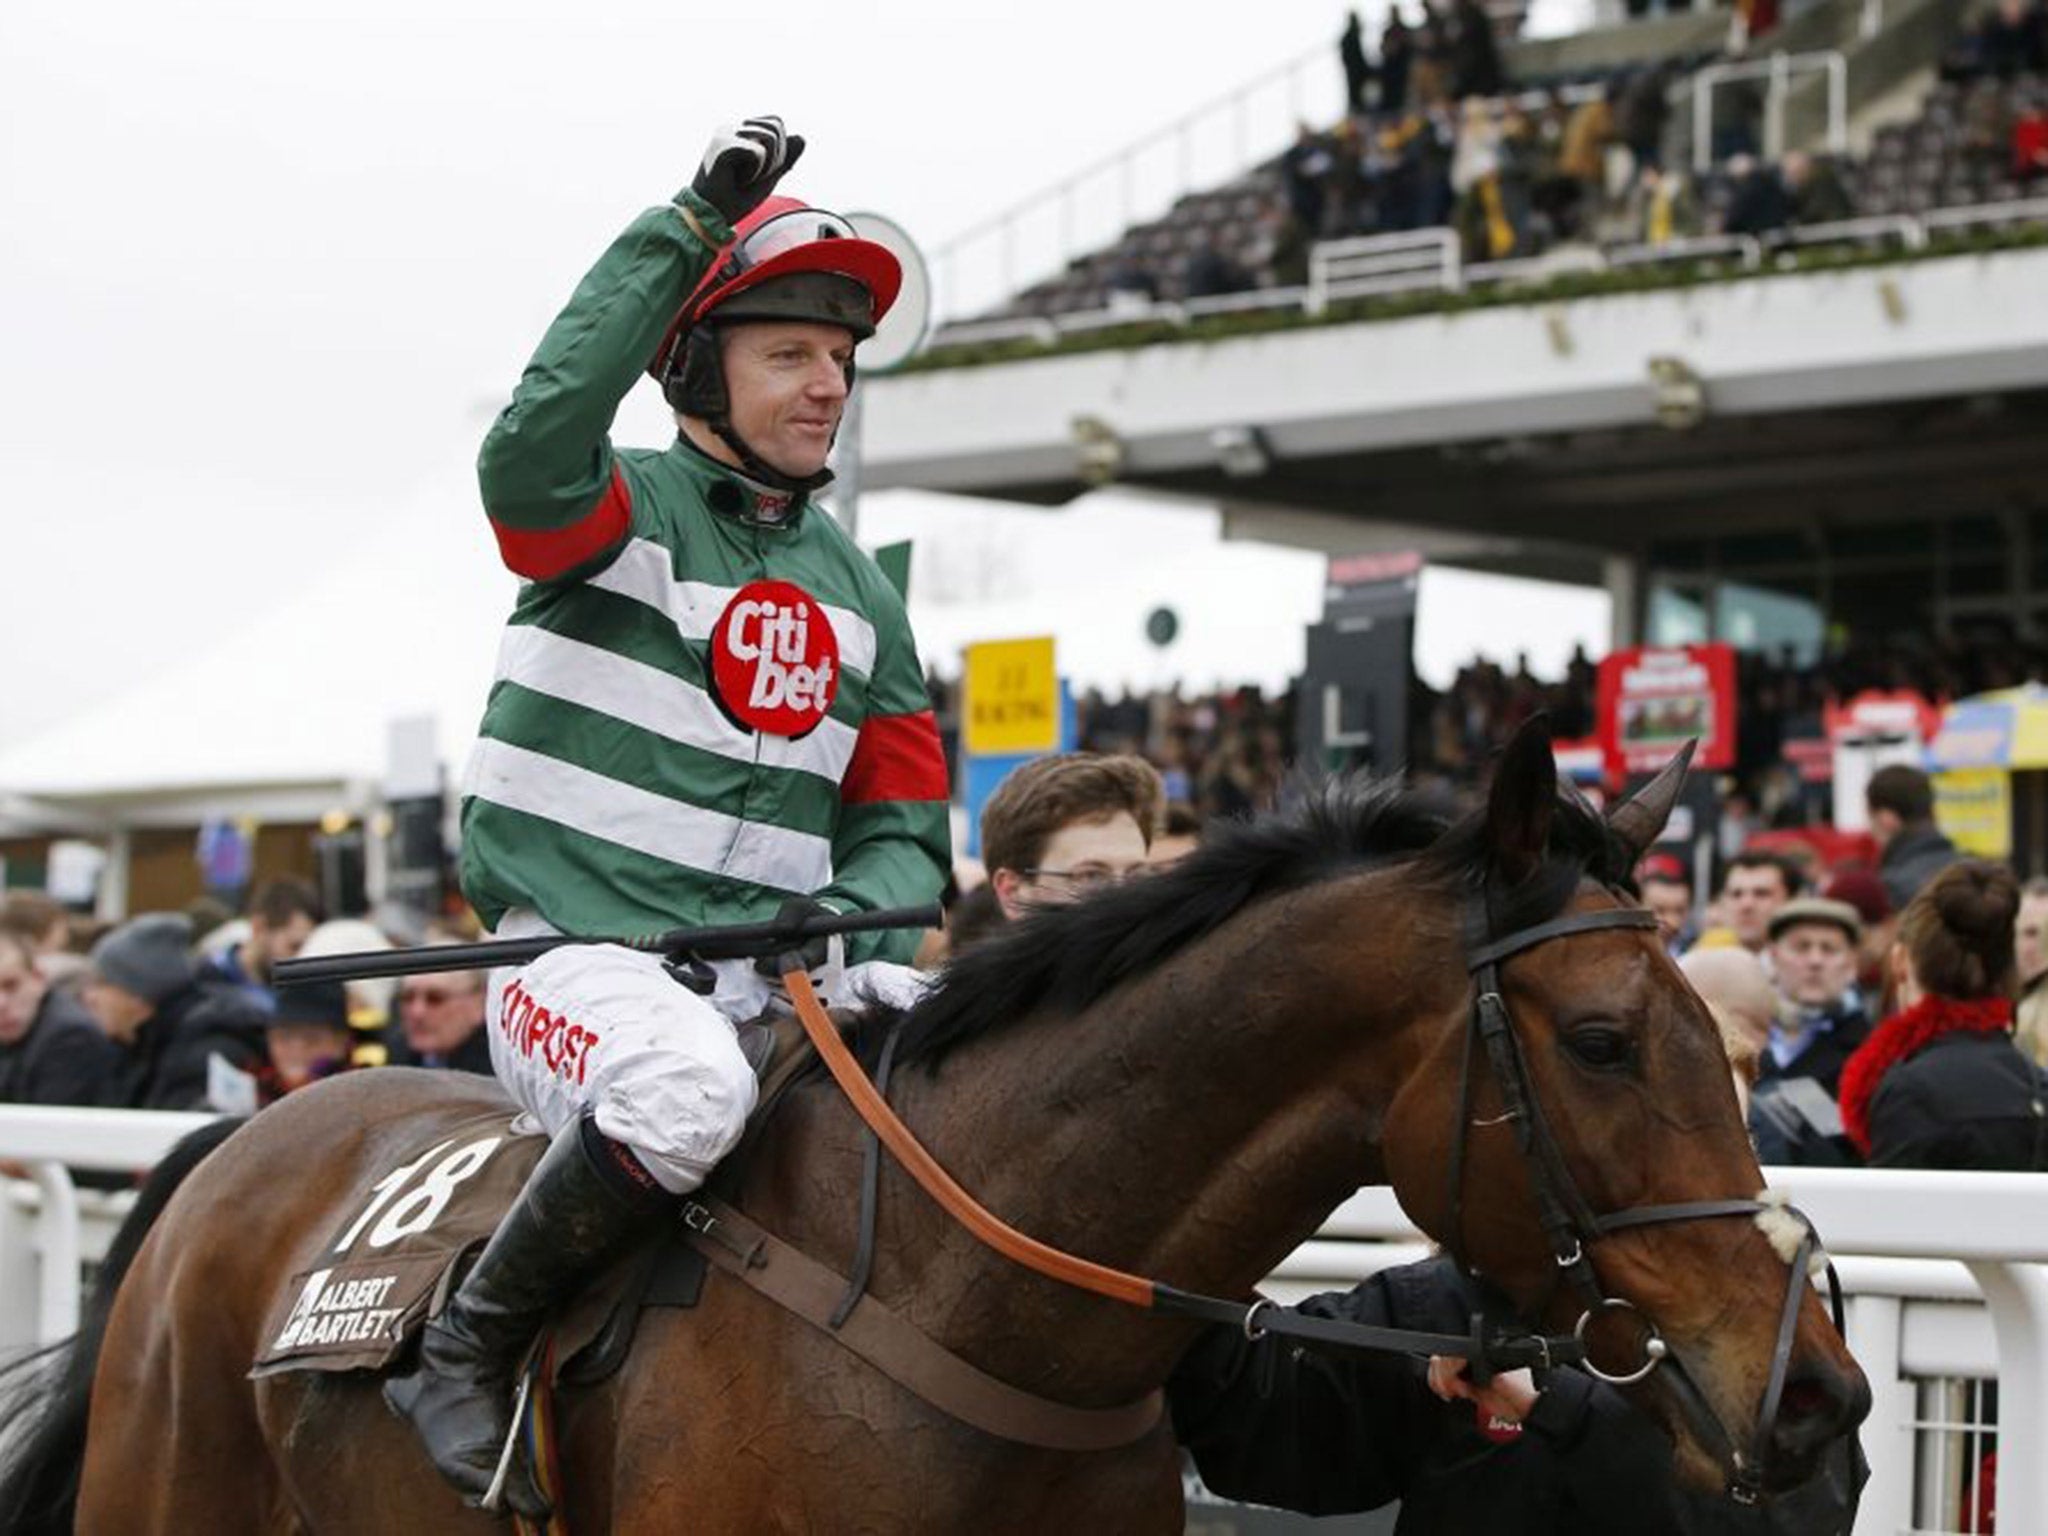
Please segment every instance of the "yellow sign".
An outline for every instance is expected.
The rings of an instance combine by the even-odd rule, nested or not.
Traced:
[[[1052,636],[1029,639],[983,642],[965,647],[965,708],[963,714],[964,748],[969,755],[982,756],[1046,752],[1056,749],[1059,739],[1059,697]]]
[[[1932,775],[1937,825],[1963,853],[1979,857],[2002,860],[2011,854],[2012,815],[2010,774],[2003,768],[1968,768]]]

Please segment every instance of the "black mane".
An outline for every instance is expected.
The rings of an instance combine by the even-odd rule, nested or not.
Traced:
[[[1160,874],[1124,884],[1073,906],[1048,909],[998,932],[948,964],[933,992],[902,1017],[896,1061],[934,1065],[955,1047],[1045,1007],[1078,1012],[1130,978],[1146,973],[1256,901],[1368,867],[1423,856],[1446,882],[1479,883],[1489,858],[1484,807],[1453,824],[1440,797],[1403,788],[1398,779],[1328,781],[1293,809],[1219,827],[1193,853]],[[1551,856],[1534,876],[1494,898],[1491,923],[1496,932],[1542,920],[1562,908],[1584,874],[1618,885],[1627,880],[1629,860],[1598,815],[1575,792],[1560,798],[1550,837]],[[876,1014],[860,1031],[862,1055],[871,1057],[894,1014]]]

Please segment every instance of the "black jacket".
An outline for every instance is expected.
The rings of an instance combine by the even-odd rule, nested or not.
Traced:
[[[1887,1069],[1871,1100],[1869,1122],[1872,1166],[2023,1171],[2048,1169],[2048,1081],[2005,1034],[1961,1031],[1939,1036],[1909,1058]]]
[[[208,1109],[208,1060],[216,1054],[239,1071],[255,1073],[267,1063],[265,1032],[269,1019],[260,1007],[232,983],[203,978],[164,999],[138,1032],[103,1102],[113,1107],[183,1110]]]
[[[1660,1430],[1610,1388],[1573,1369],[1552,1372],[1517,1438],[1498,1439],[1481,1430],[1470,1402],[1444,1403],[1426,1386],[1426,1362],[1408,1356],[1368,1353],[1337,1357],[1307,1353],[1271,1336],[1251,1344],[1236,1330],[1215,1328],[1198,1340],[1167,1385],[1175,1429],[1208,1487],[1222,1496],[1318,1515],[1370,1510],[1400,1499],[1396,1536],[1697,1536],[1706,1532],[1826,1536],[1849,1528],[1848,1502],[1841,1490],[1818,1479],[1767,1514],[1682,1490],[1674,1482],[1670,1445]],[[1381,1272],[1350,1292],[1311,1297],[1299,1311],[1364,1323],[1459,1333],[1468,1329],[1470,1304],[1452,1261],[1441,1257]]]
[[[408,1045],[401,1030],[394,1024],[386,1035],[389,1065],[418,1067],[435,1066],[445,1069],[489,1076],[493,1074],[487,1026],[479,1025],[444,1062],[430,1063]]]
[[[97,1106],[120,1070],[122,1053],[77,999],[66,992],[54,989],[47,991],[27,1032],[13,1045],[0,1045],[0,1103]]]
[[[1792,1063],[1781,1068],[1767,1049],[1759,1061],[1759,1085],[1781,1078],[1807,1078],[1817,1083],[1831,1098],[1838,1096],[1841,1073],[1849,1057],[1870,1035],[1873,1023],[1859,1001],[1839,1000],[1827,1010],[1832,1021],[1830,1027],[1814,1036]]]
[[[1932,826],[1901,830],[1884,848],[1880,859],[1879,874],[1895,910],[1902,910],[1918,891],[1942,869],[1960,857],[1959,851],[1947,837]]]

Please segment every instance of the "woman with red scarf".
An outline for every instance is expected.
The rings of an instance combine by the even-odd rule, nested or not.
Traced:
[[[1873,1166],[2015,1170],[2048,1169],[2048,1078],[2013,1045],[2014,926],[2019,904],[2018,882],[2006,868],[1983,860],[1962,860],[1941,871],[1905,908],[1887,965],[1900,1010],[1884,1021],[1850,1057],[1840,1079],[1840,1104],[1846,1134]]]

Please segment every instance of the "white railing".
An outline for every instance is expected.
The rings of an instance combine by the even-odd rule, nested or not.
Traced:
[[[1570,247],[1542,257],[1464,264],[1456,232],[1444,227],[1316,244],[1310,251],[1310,280],[1306,286],[1277,287],[1206,299],[1149,302],[1129,296],[1104,309],[1065,314],[948,322],[937,330],[927,351],[1011,341],[1032,341],[1048,345],[1068,336],[1133,324],[1185,327],[1210,315],[1251,310],[1290,310],[1314,317],[1334,303],[1370,295],[1423,291],[1453,293],[1498,284],[1536,283],[1562,275],[1719,260],[1761,270],[1774,252],[1827,245],[1894,246],[1917,252],[1927,249],[1934,232],[2023,223],[2048,224],[2048,199],[2029,199],[1787,227],[1764,236],[1714,235],[1604,248]]]
[[[1998,1378],[1998,1506],[2002,1530],[2033,1533],[2048,1527],[2048,1366],[2048,1175],[1778,1168],[1766,1172],[1817,1225],[1838,1262],[1849,1298],[1849,1340],[1872,1385],[1875,1403],[1863,1437],[1874,1470],[1857,1527],[1858,1536],[1927,1528],[1926,1489],[1915,1488],[1915,1460],[1931,1442],[1916,1394],[1930,1380]],[[0,1162],[25,1165],[27,1180],[0,1180],[0,1298],[0,1349],[55,1341],[76,1329],[83,1266],[99,1257],[132,1199],[74,1190],[66,1167],[111,1172],[140,1172],[210,1116],[0,1106]],[[1428,1249],[1387,1188],[1374,1188],[1358,1193],[1276,1271],[1268,1290],[1284,1299],[1352,1283],[1383,1267],[1420,1258]]]
[[[1841,1267],[1849,1302],[1850,1343],[1871,1382],[1875,1403],[1863,1437],[1874,1469],[1858,1520],[1857,1536],[1931,1528],[1915,1516],[1917,1385],[1927,1378],[1996,1376],[1999,1384],[1997,1502],[2000,1530],[2048,1533],[2048,1436],[2048,1175],[1887,1170],[1772,1168],[1767,1178],[1814,1221]],[[1420,1236],[1387,1189],[1374,1188],[1356,1194],[1276,1273],[1277,1289],[1291,1299],[1311,1290],[1350,1284],[1367,1273],[1420,1255]],[[1986,1312],[1967,1306],[1981,1296]]]
[[[1222,191],[1231,180],[1280,153],[1293,139],[1299,124],[1335,122],[1342,114],[1342,81],[1332,48],[1321,44],[1180,117],[1100,161],[1045,188],[937,246],[931,253],[937,314],[965,316],[995,307],[1029,280],[1060,271],[1071,257],[1102,247],[1134,224],[1166,213],[1181,196],[1202,190]]]
[[[1841,51],[1829,50],[1799,54],[1775,53],[1763,59],[1705,66],[1693,76],[1694,104],[1694,169],[1706,173],[1713,163],[1712,124],[1714,87],[1723,82],[1759,78],[1767,79],[1762,148],[1763,158],[1774,161],[1782,157],[1786,147],[1785,110],[1793,75],[1821,73],[1827,77],[1827,148],[1837,155],[1847,148],[1847,61]]]

